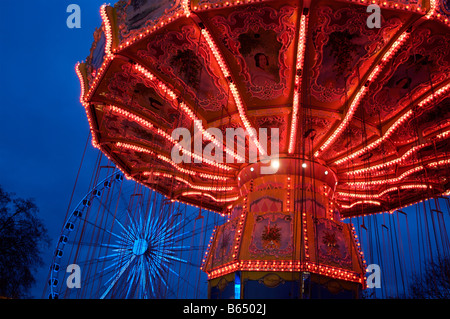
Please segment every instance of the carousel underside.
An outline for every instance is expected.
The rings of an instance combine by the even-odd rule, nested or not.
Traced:
[[[104,25],[94,33],[95,42],[85,63],[76,65],[82,88],[81,101],[86,110],[95,146],[103,151],[128,177],[162,193],[171,199],[229,215],[231,220],[217,231],[204,266],[211,279],[220,278],[239,270],[251,277],[253,271],[309,272],[362,284],[365,266],[351,227],[340,222],[339,218],[393,211],[429,198],[447,195],[450,189],[450,95],[450,8],[439,0],[372,1],[382,10],[380,27],[368,28],[368,1],[218,1],[130,1],[100,8]],[[226,140],[227,132],[240,130],[246,134],[244,154],[238,152],[234,140]],[[188,129],[192,139],[183,144],[172,134],[179,128]],[[261,174],[261,167],[275,164],[276,174]],[[249,149],[258,149],[258,160],[250,161]],[[267,154],[279,157],[268,164],[261,163]],[[186,159],[180,163],[172,157],[174,149]],[[265,278],[279,283],[286,278]],[[262,136],[262,129],[267,129],[267,136]],[[270,134],[276,128],[278,136]]]

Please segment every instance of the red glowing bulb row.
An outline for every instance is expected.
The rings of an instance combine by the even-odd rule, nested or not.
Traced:
[[[85,104],[85,100],[84,99],[86,91],[86,87],[84,79],[79,68],[80,68],[80,63],[77,63],[75,69],[77,76],[80,82],[80,88],[81,90],[79,99],[81,104],[83,105]]]
[[[191,15],[190,4],[190,0],[182,0],[181,4],[177,10],[170,16],[165,15],[155,20],[149,25],[141,30],[137,35],[132,38],[127,39],[122,43],[115,49],[113,49],[113,53],[116,53],[129,47],[138,41],[168,24],[182,17],[188,17]]]
[[[169,88],[161,81],[157,79],[155,75],[151,73],[148,69],[143,66],[139,64],[134,64],[132,69],[141,74],[149,80],[155,83],[158,88],[159,89],[161,94],[160,95],[164,97],[169,97],[171,101],[175,101],[177,100],[177,96],[174,91],[173,91]],[[189,114],[189,116],[193,121],[195,117],[195,116],[193,112],[191,110]]]
[[[346,182],[346,184],[350,186],[361,187],[365,187],[375,185],[379,185],[390,184],[398,182],[408,176],[419,171],[423,170],[425,167],[420,165],[420,166],[415,167],[405,172],[399,176],[394,178],[378,180],[373,180],[361,182]],[[449,164],[447,160],[438,160],[440,161],[430,162],[424,165],[428,165],[430,167],[435,168],[438,166],[445,165]],[[433,143],[429,143],[427,144],[431,144]]]
[[[225,152],[230,155],[234,158],[239,161],[245,160],[240,156],[236,154],[231,150],[227,147],[226,147],[204,129],[202,122],[195,114],[189,106],[185,102],[181,101],[179,105],[182,111],[193,121],[196,126],[202,133],[205,138],[210,141],[216,146],[224,149]],[[148,69],[141,65],[135,64],[132,68],[144,76],[151,81],[156,82],[157,86],[162,92],[162,96],[169,96],[172,102],[178,100],[178,96],[169,88],[161,81],[158,80],[155,75],[151,73]]]
[[[409,32],[404,31],[396,40],[395,40],[393,44],[389,49],[383,56],[382,61],[384,63],[388,61],[398,50],[401,46],[409,37]]]
[[[171,135],[167,134],[166,132],[161,129],[156,127],[148,121],[141,117],[137,115],[113,105],[109,105],[111,111],[129,118],[150,130],[156,131],[158,135],[164,138],[174,145],[178,150],[187,155],[193,158],[205,163],[228,171],[232,170],[232,168],[228,166],[221,164],[203,157],[201,155],[197,154],[185,149],[173,139]]]
[[[441,95],[445,94],[450,88],[450,83],[442,87],[431,93],[418,104],[419,107],[421,107],[429,103],[434,99],[435,99]]]
[[[102,5],[100,11],[101,18],[104,24],[104,32],[106,39],[105,52],[105,56],[102,64],[100,68],[96,72],[95,77],[90,86],[90,88],[86,95],[84,99],[85,102],[89,101],[98,84],[100,80],[103,76],[105,72],[114,58],[114,54],[112,54],[112,28],[108,16],[106,12],[106,5]]]
[[[191,13],[190,6],[190,0],[182,0],[182,5],[184,13],[186,17],[189,17]]]
[[[361,155],[362,154],[375,148],[380,145],[380,144],[391,136],[397,128],[413,115],[413,111],[409,110],[402,116],[391,126],[389,128],[382,137],[373,142],[360,150],[353,153],[353,154],[349,155],[342,159],[335,161],[335,164],[338,165],[346,161],[354,158]]]
[[[419,204],[424,202],[423,198],[422,200],[420,200],[403,205],[392,209],[388,211],[382,211],[375,213],[366,213],[361,215],[357,215],[360,217],[364,217],[377,215],[387,213],[392,214],[396,211],[399,211],[404,209],[405,208]],[[442,196],[448,196],[450,195],[450,191],[446,191],[448,192],[444,192],[439,194],[434,195],[437,197]],[[351,217],[343,217],[342,220],[347,220]],[[430,199],[425,199],[425,201],[426,201]],[[432,188],[431,186],[428,187]]]
[[[316,264],[312,262],[305,262],[289,260],[278,260],[274,261],[262,260],[246,260],[244,261],[237,261],[228,263],[208,273],[208,279],[213,279],[237,271],[268,271],[291,272],[299,272],[306,271],[337,279],[354,282],[362,283],[363,279],[361,274],[348,270],[321,264]]]
[[[127,180],[132,180],[137,183],[150,189],[162,195],[160,191],[151,187],[150,186],[145,184],[140,180],[138,180],[129,175],[120,165],[117,165],[117,167],[124,175]],[[178,202],[192,207],[199,208],[201,208],[199,206],[191,203],[176,199],[171,199],[172,202]],[[113,161],[111,157],[106,153],[104,153],[108,160]],[[213,212],[219,213],[222,217],[225,216],[223,213],[216,211]],[[143,174],[151,175],[151,172],[143,172]],[[100,145],[95,146],[101,150]],[[209,210],[212,211],[214,210]]]
[[[210,9],[221,8],[225,7],[236,6],[242,4],[248,4],[256,2],[262,2],[262,0],[237,0],[233,1],[227,1],[220,3],[219,2],[213,3],[205,3],[199,6],[194,6],[193,9],[195,11],[202,11]]]
[[[111,56],[112,54],[112,45],[113,41],[112,32],[111,22],[110,21],[106,10],[107,6],[106,4],[105,4],[101,6],[100,12],[101,18],[104,24],[104,32],[106,39],[105,52],[106,56]]]
[[[116,144],[117,147],[131,150],[148,154],[152,155],[156,155],[156,153],[146,148],[130,144],[126,143],[118,142]]]
[[[301,96],[300,92],[301,90],[301,83],[302,75],[298,73],[303,67],[305,48],[306,36],[308,17],[307,15],[301,15],[300,25],[299,36],[297,52],[296,73],[295,78],[295,85],[293,101],[293,107],[291,123],[291,127],[288,152],[291,154],[295,151],[295,145],[297,130],[299,103]]]
[[[288,175],[287,180],[287,198],[286,203],[287,207],[287,211],[290,211],[290,196],[291,190],[290,192],[291,187],[290,180],[291,182],[291,178]]]
[[[240,246],[244,228],[244,226],[247,214],[247,201],[248,199],[246,195],[245,200],[243,207],[243,210],[240,217],[239,223],[236,230],[235,245],[233,248],[233,254],[232,256],[234,260],[238,259],[239,250],[239,246]]]
[[[103,77],[114,58],[114,55],[106,55],[102,65],[101,66],[97,71],[96,69],[96,73],[95,77],[90,84],[90,88],[85,97],[85,101],[88,102],[92,97],[100,81]]]
[[[315,152],[314,156],[317,157],[334,142],[337,138],[347,126],[351,119],[354,113],[359,102],[366,90],[366,88],[362,87],[353,100],[349,109],[344,119],[337,128],[323,145]]]
[[[357,198],[372,199],[378,199],[388,193],[394,191],[396,191],[404,189],[426,189],[432,186],[430,186],[426,184],[413,184],[409,185],[402,185],[397,187],[397,186],[389,188],[377,194],[361,194],[355,193],[341,192],[337,192],[338,196],[346,198],[347,197]]]
[[[362,267],[364,270],[367,269],[367,264],[365,259],[364,254],[362,250],[361,245],[357,236],[355,228],[353,224],[351,224],[351,232],[353,236],[357,251],[360,256],[360,260],[362,261]],[[365,280],[361,283],[364,285],[365,285]],[[365,288],[364,286],[363,288]]]
[[[261,155],[265,155],[266,152],[260,143],[255,135],[255,132],[250,123],[245,113],[245,108],[243,103],[239,92],[237,87],[231,78],[231,75],[227,66],[215,42],[212,38],[209,32],[204,27],[201,32],[205,39],[208,46],[220,68],[224,77],[228,80],[228,84],[239,113],[240,118],[247,132],[254,143],[257,147]]]
[[[174,162],[170,159],[160,154],[157,154],[153,151],[147,148],[142,147],[127,143],[117,142],[115,145],[120,148],[130,149],[135,151],[149,154],[156,157],[161,160],[162,160],[169,164],[179,171],[186,174],[195,176],[199,176],[208,179],[217,180],[221,180],[223,181],[228,179],[222,176],[207,174],[189,170],[181,167]]]
[[[398,164],[402,162],[408,158],[411,154],[420,149],[424,147],[430,143],[425,143],[421,145],[419,145],[414,147],[408,151],[402,156],[400,157],[385,163],[380,164],[369,167],[356,170],[352,171],[347,171],[346,174],[351,175],[360,175],[368,172],[372,172],[386,168],[390,166]]]
[[[429,166],[434,168],[438,166],[444,165],[448,165],[450,164],[450,160],[448,159],[444,159],[446,160],[442,160],[435,162],[427,164],[429,165]]]
[[[181,172],[190,175],[199,176],[203,178],[208,179],[224,181],[228,179],[229,178],[217,175],[213,175],[189,170],[181,167],[174,162],[170,159],[160,154],[157,154],[158,159],[160,159],[168,163]]]
[[[357,201],[353,203],[351,205],[347,205],[343,204],[339,206],[342,208],[349,209],[357,205],[368,204],[372,205],[381,206],[381,203],[379,201],[367,200],[360,200],[362,201]]]
[[[224,202],[233,202],[239,199],[239,197],[237,196],[232,197],[228,198],[217,198],[214,196],[208,193],[193,191],[182,192],[182,196],[205,196],[211,198],[213,201],[221,203]]]
[[[419,5],[401,4],[396,3],[393,1],[370,0],[349,0],[352,2],[367,4],[377,4],[381,7],[392,8],[399,10],[414,11],[420,12],[424,11]],[[264,0],[233,0],[235,1],[229,0],[231,1],[224,1],[220,3],[219,2],[213,3],[204,3],[200,5],[193,7],[193,11],[203,11],[211,9],[221,8],[241,5],[247,4],[264,2]]]
[[[347,182],[346,184],[350,186],[361,187],[363,187],[371,185],[381,185],[394,183],[398,182],[404,178],[416,172],[423,170],[425,168],[422,166],[418,166],[416,167],[411,169],[405,172],[399,176],[394,178],[389,179],[377,180],[372,180],[361,182]]]
[[[153,176],[162,177],[170,179],[174,178],[174,179],[187,185],[191,188],[203,191],[213,191],[217,192],[232,191],[236,188],[233,186],[204,186],[196,184],[194,184],[179,176],[161,172],[156,172],[152,171],[154,172],[143,172],[143,174],[148,176],[152,175]]]
[[[434,141],[430,141],[413,147],[400,157],[390,161],[380,164],[352,171],[346,171],[345,173],[349,175],[358,175],[370,172],[372,175],[374,171],[386,168],[400,163],[407,159],[412,154],[425,147],[432,145]],[[435,136],[435,141],[446,138],[450,134],[450,130],[441,133]]]
[[[349,122],[350,122],[357,107],[360,101],[364,95],[367,89],[367,87],[366,86],[362,86],[356,95],[351,104],[348,111],[343,120],[338,127],[327,140],[320,148],[320,149],[315,152],[314,156],[317,157],[334,142],[337,138],[347,126]]]
[[[341,164],[362,154],[363,153],[376,147],[391,136],[395,130],[413,115],[413,110],[408,110],[405,114],[400,117],[393,125],[391,125],[384,135],[380,138],[362,149],[339,160],[335,161],[336,166],[337,165]],[[429,95],[421,100],[418,104],[419,107],[422,107],[438,97],[446,93],[450,88],[450,83],[429,94]],[[446,137],[449,134],[448,131],[438,135],[437,137],[440,138]],[[362,171],[365,171],[371,168],[367,168]],[[417,150],[417,146],[412,149]],[[381,165],[387,165],[386,163]],[[353,174],[350,171],[349,174]]]
[[[430,9],[428,13],[426,14],[425,18],[429,19],[433,17],[435,14],[437,9],[437,5],[436,1],[438,0],[431,0],[429,1],[430,5]]]
[[[215,226],[213,230],[208,244],[204,254],[204,259],[203,257],[202,263],[200,267],[201,270],[204,270],[209,253],[212,247],[214,236],[215,238],[216,229],[217,231],[217,226]]]
[[[396,1],[370,0],[351,0],[352,2],[372,4],[376,4],[380,6],[380,7],[391,8],[399,10],[403,10],[415,12],[413,11],[421,12],[425,10],[420,7],[420,2],[416,5],[405,4],[399,3],[401,4],[394,2]]]
[[[405,32],[400,35],[385,54],[383,56],[381,60],[381,64],[376,66],[371,72],[368,77],[366,84],[361,87],[353,99],[348,111],[336,130],[332,134],[320,148],[315,152],[314,156],[317,157],[334,142],[347,126],[351,120],[360,102],[367,90],[370,83],[375,80],[375,79],[382,69],[405,41],[409,37],[409,33],[405,31]]]
[[[331,207],[331,203],[330,201],[328,206],[327,213],[327,218],[331,220],[333,220],[333,208]]]
[[[89,104],[86,102],[85,97],[86,91],[86,87],[84,79],[79,68],[81,63],[77,63],[75,70],[80,82],[81,91],[80,96],[80,102],[84,108],[86,113],[92,138],[92,143],[93,147],[98,148],[99,148],[99,144],[97,140],[97,137],[93,128],[94,127],[92,121],[89,110]]]
[[[303,229],[304,243],[305,255],[305,259],[308,260],[309,260],[310,257],[309,252],[308,236],[307,225],[307,215],[304,211],[304,213],[302,213],[303,219],[302,217],[303,223],[302,227]]]
[[[450,136],[450,130],[448,130],[444,132],[437,135],[436,134],[436,138],[440,139],[442,138],[446,138],[449,134]]]
[[[209,47],[225,78],[229,77],[231,75],[230,74],[222,56],[209,33],[206,29],[202,29],[201,32],[207,43]]]

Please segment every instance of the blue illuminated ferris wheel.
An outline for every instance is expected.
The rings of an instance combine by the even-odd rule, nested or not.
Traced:
[[[212,230],[224,218],[217,214],[209,212],[171,200],[150,189],[139,184],[125,179],[119,171],[113,171],[91,188],[66,219],[54,253],[44,297],[49,298],[112,299],[185,298],[202,298],[205,291],[206,276],[200,269],[201,264]]]

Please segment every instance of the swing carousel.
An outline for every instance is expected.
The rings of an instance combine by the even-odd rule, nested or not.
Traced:
[[[407,216],[409,208],[427,202],[430,207],[425,212],[445,230],[442,205],[448,204],[450,169],[449,145],[450,127],[450,7],[443,0],[349,1],[184,0],[170,1],[122,0],[113,5],[101,7],[102,26],[94,34],[95,40],[88,58],[75,68],[81,83],[81,103],[85,109],[91,130],[92,142],[127,179],[163,196],[169,202],[191,206],[224,217],[224,222],[216,224],[201,259],[201,269],[207,276],[207,298],[358,298],[366,285],[366,259],[361,246],[371,218],[378,215]],[[149,237],[129,241],[131,256],[145,255],[151,250]],[[379,5],[381,18],[380,28],[368,28],[369,4]],[[450,249],[447,231],[442,231],[437,246],[444,252]],[[183,143],[172,133],[181,127],[191,132],[191,138]],[[224,140],[228,130],[239,131],[245,135]],[[158,263],[145,270],[159,277]],[[250,149],[257,150],[256,160],[251,160]],[[183,161],[175,161],[173,153],[182,154]],[[167,228],[169,238],[177,225]],[[238,139],[246,152],[238,152]],[[273,168],[273,173],[263,174],[265,168]]]

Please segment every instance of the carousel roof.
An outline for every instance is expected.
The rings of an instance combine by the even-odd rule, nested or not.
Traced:
[[[279,152],[281,157],[309,158],[330,168],[338,177],[334,198],[344,217],[397,209],[424,199],[444,194],[450,189],[449,141],[450,131],[450,7],[441,0],[359,1],[312,1],[194,0],[160,1],[130,0],[101,8],[103,24],[94,34],[95,41],[87,60],[76,67],[81,82],[81,101],[86,110],[95,146],[99,148],[128,176],[174,199],[222,212],[239,197],[239,171],[249,163],[236,150],[211,134],[208,128],[218,128],[225,136],[227,128],[243,128],[247,133],[253,128],[279,128]],[[174,129],[183,127],[190,129],[193,141],[202,136],[202,149],[211,144],[223,150],[223,163],[201,158],[193,149],[180,149],[192,163],[175,163],[170,155],[177,142],[171,135]],[[368,28],[368,4],[377,4],[381,9],[381,28]],[[248,142],[264,152],[265,148],[258,134],[249,134]],[[234,159],[234,163],[224,160],[227,156]]]

